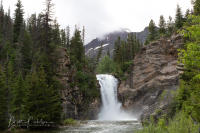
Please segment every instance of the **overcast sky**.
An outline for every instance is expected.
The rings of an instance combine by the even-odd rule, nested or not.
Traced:
[[[123,28],[127,28],[133,31],[142,31],[149,23],[150,19],[153,19],[158,25],[159,17],[162,13],[167,20],[169,15],[174,18],[176,9],[178,3],[181,7],[184,14],[187,8],[191,9],[191,0],[52,0],[55,6],[54,8],[55,16],[58,20],[59,24],[63,27],[70,25],[72,28],[76,24],[81,27],[84,25],[86,28],[86,40],[87,42],[97,37],[101,36],[105,33]],[[26,15],[25,14],[26,19],[31,14],[36,12],[37,13],[41,12],[44,8],[44,0],[22,0],[22,1]],[[10,6],[12,15],[17,1],[18,0],[3,0],[3,4],[6,10]]]

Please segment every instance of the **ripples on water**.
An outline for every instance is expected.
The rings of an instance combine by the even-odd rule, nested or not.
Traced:
[[[78,125],[74,126],[67,126],[62,128],[62,129],[56,131],[52,131],[34,132],[16,132],[19,133],[135,133],[133,132],[141,128],[141,124],[136,121],[80,121]]]
[[[136,130],[140,129],[141,128],[141,124],[136,121],[84,121],[86,122],[81,122],[80,125],[76,126],[67,127],[60,131],[56,133],[132,133]]]

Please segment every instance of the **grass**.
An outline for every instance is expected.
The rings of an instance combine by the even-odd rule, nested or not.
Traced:
[[[184,112],[180,112],[173,118],[175,119],[169,120],[168,124],[167,125],[166,120],[161,118],[158,122],[157,124],[156,124],[152,122],[147,126],[146,126],[141,130],[140,130],[135,133],[199,133],[200,124],[195,123],[190,116],[187,116]]]

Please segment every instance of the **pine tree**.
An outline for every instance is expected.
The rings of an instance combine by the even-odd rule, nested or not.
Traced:
[[[16,7],[14,18],[14,43],[18,42],[19,40],[19,36],[20,36],[23,24],[23,14],[24,16],[23,8],[21,0],[18,0],[17,4],[16,5],[17,9]]]
[[[0,130],[3,130],[7,128],[8,124],[8,116],[7,118],[8,113],[7,110],[8,112],[7,107],[7,101],[6,97],[7,93],[6,86],[6,81],[5,76],[2,70],[2,67],[0,67]]]
[[[200,0],[193,0],[192,3],[193,3],[194,13],[196,15],[200,15]]]
[[[66,39],[67,41],[66,46],[69,50],[70,46],[70,28],[71,27],[67,26],[66,31]]]
[[[101,44],[101,45],[98,52],[97,57],[97,61],[96,62],[98,63],[102,56],[103,46],[103,44]]]
[[[60,32],[59,25],[55,19],[54,22],[52,32],[52,41],[55,45],[60,46],[62,45],[61,40],[61,36]]]
[[[121,55],[120,54],[122,53],[120,53],[121,39],[119,36],[117,40],[115,43],[113,55],[113,58],[114,62],[119,63],[120,63],[120,59]]]
[[[82,36],[82,40],[84,46],[85,43],[85,27],[83,25]]]
[[[107,52],[107,56],[110,57],[111,57],[110,53],[110,49],[108,48]]]
[[[157,33],[156,26],[153,20],[151,20],[149,24],[149,30],[148,41],[154,41],[157,37]]]
[[[166,23],[164,18],[162,14],[160,17],[159,26],[159,32],[161,36],[165,35],[166,33]]]
[[[57,83],[53,82],[49,86],[47,79],[47,75],[46,75],[43,67],[40,67],[36,73],[35,70],[32,74],[27,76],[26,80],[25,85],[27,89],[27,92],[25,108],[26,115],[33,118],[33,120],[42,120],[40,119],[47,121],[59,122],[61,118],[61,106],[59,92],[58,88]]]
[[[169,18],[167,25],[167,35],[170,36],[173,34],[174,30],[175,26],[174,28],[174,22],[173,24],[172,17],[170,15]]]
[[[71,40],[70,45],[70,57],[73,64],[76,64],[78,70],[81,70],[82,69],[85,62],[84,63],[85,59],[85,53],[82,40],[81,37],[81,32],[77,29],[75,29],[75,31],[74,35]]]
[[[175,25],[176,29],[178,29],[182,28],[184,21],[183,17],[180,6],[178,5],[177,4],[177,8],[175,20]]]
[[[24,81],[22,77],[22,76],[21,72],[15,79],[12,91],[12,107],[11,111],[13,116],[14,116],[16,120],[20,120],[22,119],[24,114],[23,115],[24,106],[25,92]]]
[[[67,42],[66,33],[64,29],[62,29],[60,35],[61,33],[61,44],[64,48],[65,47],[67,46]]]
[[[190,14],[190,10],[188,9],[187,8],[185,15],[185,19],[187,19],[188,18]]]
[[[1,36],[0,40],[0,42],[3,34],[3,32],[4,18],[4,10],[2,2],[2,0],[1,0],[0,7],[0,38]]]
[[[32,48],[33,48],[32,44],[33,45],[31,36],[30,35],[26,30],[25,32],[23,42],[23,43],[20,53],[21,51],[22,56],[22,60],[23,72],[26,73],[30,71],[31,69],[33,57],[33,53]]]

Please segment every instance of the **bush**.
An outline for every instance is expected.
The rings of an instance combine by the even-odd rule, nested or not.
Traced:
[[[183,112],[178,112],[174,118],[175,119],[169,120],[168,124],[165,122],[167,121],[162,118],[160,119],[157,124],[153,123],[153,122],[149,124],[149,125],[145,127],[141,130],[136,132],[137,133],[198,133],[200,124],[195,124],[191,117],[187,115],[187,114]]]
[[[77,121],[71,118],[64,120],[63,124],[66,125],[73,125],[77,124]]]

